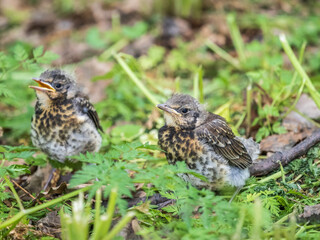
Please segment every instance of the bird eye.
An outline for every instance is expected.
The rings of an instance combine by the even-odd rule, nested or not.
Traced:
[[[56,85],[55,83],[55,88],[59,89],[60,88],[63,86],[59,83],[57,83]]]
[[[181,111],[182,113],[186,113],[190,111],[189,110],[188,108],[182,108]]]

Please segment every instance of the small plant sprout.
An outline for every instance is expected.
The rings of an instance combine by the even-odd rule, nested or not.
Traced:
[[[101,189],[98,189],[96,193],[95,206],[95,213],[93,216],[90,212],[90,202],[85,203],[83,193],[79,193],[79,199],[72,202],[72,215],[67,214],[61,208],[60,214],[61,218],[62,230],[62,235],[63,239],[70,240],[84,240],[88,239],[93,240],[110,240],[114,238],[127,224],[135,215],[133,211],[127,213],[123,218],[119,220],[117,224],[111,229],[110,228],[114,214],[117,196],[117,191],[114,187],[111,191],[108,204],[107,211],[101,215],[100,213],[101,211]],[[93,221],[93,229],[92,233],[89,232],[90,226]]]

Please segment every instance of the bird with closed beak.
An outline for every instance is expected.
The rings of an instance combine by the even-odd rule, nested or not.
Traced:
[[[209,181],[204,181],[191,174],[179,174],[183,179],[189,182],[194,186],[200,188],[206,188],[212,190],[219,190],[227,186],[237,187],[237,192],[241,189],[249,175],[248,167],[252,164],[253,160],[257,159],[259,154],[259,145],[251,139],[246,139],[235,136],[223,117],[209,112],[194,98],[185,94],[175,94],[165,103],[156,106],[164,112],[165,125],[158,131],[159,145],[166,155],[169,164],[174,164],[179,161],[184,161],[190,169],[204,176]]]
[[[67,159],[71,156],[89,152],[97,152],[100,148],[102,139],[98,130],[103,131],[96,111],[86,95],[81,90],[72,76],[59,69],[49,70],[42,73],[39,78],[32,78],[40,86],[28,86],[35,90],[37,98],[35,108],[35,112],[32,118],[31,131],[31,137],[33,145],[39,148],[50,157],[51,160],[55,160],[63,163]]]

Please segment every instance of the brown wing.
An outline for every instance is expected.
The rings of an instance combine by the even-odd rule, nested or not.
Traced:
[[[206,123],[197,128],[196,133],[200,141],[202,141],[211,146],[216,153],[222,156],[227,160],[230,165],[235,166],[242,169],[246,168],[252,164],[252,160],[243,144],[238,140],[235,137],[232,131],[223,118],[219,116],[213,117],[214,115],[212,113],[210,120]]]
[[[99,118],[96,111],[93,106],[88,100],[84,98],[80,98],[79,102],[80,106],[80,110],[90,118],[93,122],[96,128],[102,131],[103,133],[103,130],[100,124],[99,119]]]

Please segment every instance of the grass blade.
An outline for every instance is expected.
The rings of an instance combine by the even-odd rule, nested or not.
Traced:
[[[217,54],[218,55],[223,59],[228,62],[237,69],[241,69],[239,61],[235,58],[234,58],[224,50],[214,43],[209,40],[207,40],[206,43],[207,47]]]
[[[155,105],[159,104],[160,103],[154,96],[145,86],[141,81],[133,72],[123,59],[117,54],[114,51],[112,54],[113,56],[130,78],[137,86],[148,99]]]
[[[306,82],[306,87],[307,87],[310,94],[312,98],[318,107],[319,109],[320,107],[320,95],[318,91],[316,90],[309,77],[299,62],[289,44],[287,41],[286,36],[283,34],[282,33],[279,37],[280,41],[285,52],[289,58],[292,64],[303,80],[304,78]]]
[[[241,36],[240,31],[236,23],[236,18],[234,14],[229,14],[227,17],[227,21],[233,43],[239,57],[241,63],[243,63],[246,59],[245,53],[244,50],[244,45],[243,40]]]

